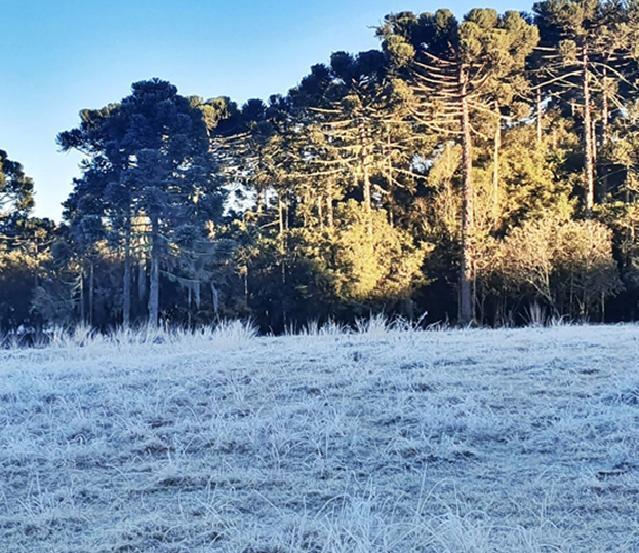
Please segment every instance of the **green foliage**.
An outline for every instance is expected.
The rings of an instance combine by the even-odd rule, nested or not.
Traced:
[[[81,110],[79,126],[58,136],[62,150],[77,149],[86,156],[65,207],[65,224],[59,227],[29,217],[34,183],[0,150],[0,204],[3,208],[0,261],[2,326],[83,321],[101,328],[149,319],[192,325],[223,317],[253,317],[262,328],[277,332],[313,320],[335,318],[347,321],[376,310],[411,316],[428,310],[433,318],[488,323],[523,321],[530,305],[542,304],[556,316],[620,320],[639,317],[639,97],[638,76],[639,11],[635,2],[552,0],[535,3],[533,15],[476,8],[459,20],[447,9],[418,14],[406,11],[387,15],[376,32],[382,48],[354,54],[337,50],[327,63],[315,64],[290,92],[237,105],[229,98],[182,97],[170,83],[156,79],[134,83],[130,96],[101,108]]]
[[[249,307],[255,310],[270,312],[268,326],[281,329],[282,325],[293,322],[301,324],[316,316],[336,316],[352,319],[373,310],[402,308],[411,297],[416,288],[426,283],[423,271],[424,259],[432,248],[428,244],[416,245],[408,231],[390,226],[386,212],[377,211],[372,214],[372,235],[369,231],[368,215],[365,208],[353,200],[335,206],[335,227],[298,227],[286,233],[287,250],[283,253],[278,237],[258,238],[255,247],[244,248],[249,284],[257,293],[248,298]],[[277,316],[272,316],[275,310],[281,313]]]
[[[336,212],[337,226],[329,233],[325,233],[319,249],[319,258],[325,262],[325,271],[329,278],[333,294],[337,298],[349,302],[356,302],[370,305],[396,302],[410,297],[415,288],[425,282],[422,268],[425,257],[430,249],[427,245],[416,246],[412,237],[406,230],[390,226],[386,212],[378,211],[373,214],[372,233],[368,231],[367,215],[363,207],[351,200],[338,208]],[[327,258],[333,263],[326,263]]]
[[[561,161],[563,157],[562,146],[559,142],[553,148],[547,141],[535,149],[529,146],[535,141],[534,130],[529,126],[523,126],[513,129],[504,136],[500,158],[499,173],[502,177],[499,190],[499,217],[501,227],[506,230],[519,226],[526,220],[542,219],[553,213],[566,219],[572,215],[574,208],[570,198],[571,188],[565,178]]]
[[[19,251],[0,253],[0,329],[4,331],[16,328],[21,325],[29,326],[37,321],[33,316],[31,307],[37,278],[39,272],[38,259]]]
[[[210,132],[223,119],[234,113],[232,105],[224,97],[204,102],[200,98],[180,96],[173,84],[157,79],[132,83],[132,93],[117,104],[111,104],[99,110],[83,110],[79,128],[59,134],[58,141],[64,150],[75,148],[87,154],[88,158],[83,165],[83,178],[75,180],[75,188],[66,204],[65,216],[71,225],[71,235],[82,261],[92,254],[92,245],[109,231],[110,239],[123,246],[124,263],[130,268],[132,244],[136,241],[146,249],[137,252],[138,259],[149,257],[148,319],[155,325],[159,315],[160,265],[165,262],[172,241],[183,236],[185,226],[191,226],[203,238],[208,222],[220,220],[224,206],[225,192],[209,149]],[[130,311],[130,276],[128,268],[123,278],[123,318],[128,324]],[[82,286],[86,268],[83,261],[80,268]],[[88,297],[93,297],[92,286]]]
[[[0,149],[0,224],[8,218],[23,217],[29,213],[34,204],[33,195],[33,180],[25,174],[22,164],[15,161],[10,160],[6,152]]]

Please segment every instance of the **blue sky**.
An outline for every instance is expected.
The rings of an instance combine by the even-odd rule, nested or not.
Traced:
[[[183,94],[197,94],[205,97],[228,95],[240,102],[252,97],[266,97],[272,93],[285,92],[305,75],[312,64],[327,60],[331,52],[337,50],[359,51],[378,47],[372,27],[379,23],[386,13],[402,10],[429,11],[448,5],[459,15],[476,6],[504,9],[529,10],[530,3],[519,0],[434,2],[430,0],[33,0],[0,0],[0,148],[7,150],[11,158],[21,162],[36,182],[36,214],[60,219],[61,203],[68,195],[72,178],[78,175],[79,154],[60,153],[55,143],[56,133],[76,127],[80,108],[99,107],[127,96],[131,82],[152,77],[159,77],[173,82]]]

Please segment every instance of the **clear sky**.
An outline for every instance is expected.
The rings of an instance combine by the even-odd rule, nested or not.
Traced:
[[[304,76],[312,64],[325,61],[334,50],[360,51],[378,47],[372,27],[378,24],[386,13],[403,10],[428,11],[447,6],[460,15],[476,6],[521,10],[529,10],[531,2],[519,0],[458,1],[404,0],[0,0],[0,149],[6,149],[10,158],[21,162],[36,182],[36,214],[61,219],[61,203],[68,195],[72,178],[78,175],[79,154],[60,153],[55,143],[56,133],[76,127],[80,108],[97,108],[126,96],[131,82],[153,77],[169,80],[185,95],[195,94],[207,97],[227,95],[240,102],[252,97],[266,97],[272,93],[285,92]]]

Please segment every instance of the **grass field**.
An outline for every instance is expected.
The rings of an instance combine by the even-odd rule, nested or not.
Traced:
[[[357,333],[343,334],[336,327],[299,336],[257,338],[244,327],[231,325],[200,336],[149,336],[120,334],[110,339],[64,338],[45,348],[0,352],[0,551],[8,553],[206,552],[269,553],[299,552],[362,553],[444,552],[448,553],[639,552],[639,326],[628,326],[426,331],[389,329],[375,320]]]

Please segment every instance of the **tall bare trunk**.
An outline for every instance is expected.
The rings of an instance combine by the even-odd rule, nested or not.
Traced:
[[[541,89],[539,86],[536,90],[536,139],[538,147],[542,143],[543,137],[543,127],[542,98],[542,94]]]
[[[324,223],[323,204],[324,204],[322,195],[320,194],[317,199],[317,207],[319,224],[321,229],[325,228],[324,227]]]
[[[81,324],[86,324],[85,302],[84,279],[85,275],[83,266],[81,266],[80,271],[79,289],[80,295],[80,301],[79,299],[80,307],[80,320]]]
[[[261,215],[264,211],[264,210],[266,203],[265,191],[261,188],[257,190],[256,195],[256,212]]]
[[[281,191],[278,200],[278,214],[279,230],[278,237],[280,258],[281,270],[281,278],[283,285],[286,280],[286,262],[285,258],[286,248],[286,237],[284,233],[284,203],[281,198]]]
[[[390,128],[390,124],[386,124],[386,157],[386,172],[388,203],[388,221],[390,226],[394,227],[393,205],[392,194],[394,179],[393,163],[392,156],[392,144]]]
[[[131,300],[131,238],[130,221],[129,219],[125,232],[124,255],[124,260],[123,283],[122,287],[123,293],[123,302],[122,306],[123,312],[123,326],[126,327],[130,326]]]
[[[283,244],[284,234],[284,204],[281,198],[281,191],[278,198],[278,218],[279,232],[278,238],[280,245]]]
[[[605,151],[608,144],[609,122],[609,113],[608,86],[607,68],[604,68],[603,85],[602,116],[602,135],[601,144]],[[601,200],[605,202],[608,192],[608,182],[607,167],[604,165],[603,170],[601,190]]]
[[[93,325],[94,303],[94,261],[90,259],[89,272],[89,279],[88,302],[88,323],[91,327]]]
[[[157,215],[151,218],[151,258],[150,281],[150,285],[148,305],[148,321],[151,326],[155,326],[158,324],[159,308],[159,225]]]
[[[591,98],[590,87],[590,74],[588,66],[589,60],[587,51],[585,47],[582,56],[583,85],[584,107],[584,119],[583,123],[585,160],[585,171],[584,182],[586,197],[586,213],[591,215],[594,203],[594,152],[592,130]]]
[[[608,84],[607,69],[604,67],[603,88],[602,113],[602,144],[606,145],[608,141],[609,117],[609,105],[608,92],[607,88]]]
[[[499,205],[499,153],[501,145],[501,115],[499,105],[495,102],[495,115],[496,121],[493,146],[493,164],[492,187],[492,209],[493,229],[496,229],[498,225]]]
[[[369,236],[372,236],[372,217],[370,176],[368,162],[368,138],[366,133],[366,129],[364,121],[360,119],[358,126],[360,144],[359,145],[360,149],[359,158],[360,171],[362,176],[362,193],[366,219],[367,229]]]
[[[463,182],[462,227],[462,251],[460,285],[460,324],[468,324],[474,321],[474,311],[472,303],[472,286],[474,278],[473,269],[473,236],[474,218],[473,209],[474,193],[472,175],[472,151],[473,147],[467,91],[467,77],[466,70],[463,66],[460,70],[461,97],[462,107],[462,122]]]
[[[363,169],[363,197],[365,209],[367,229],[369,236],[372,236],[372,217],[371,194],[371,187],[369,171],[368,164],[364,162]]]
[[[249,299],[249,288],[248,281],[249,269],[248,262],[245,268],[243,281],[244,287],[244,300],[245,304],[244,304],[248,309]]]
[[[596,122],[593,117],[591,125],[591,139],[592,149],[593,171],[593,179],[597,174],[598,152],[598,147],[596,137]]]
[[[144,300],[146,293],[146,258],[143,254],[140,258],[137,263],[137,270],[138,274],[137,279],[137,296],[140,301]]]

